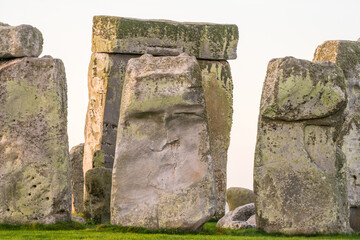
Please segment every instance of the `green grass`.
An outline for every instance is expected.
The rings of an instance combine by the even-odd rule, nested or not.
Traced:
[[[174,229],[170,230],[159,230],[153,231],[137,227],[126,227],[107,225],[84,225],[77,223],[65,223],[50,225],[32,224],[34,225],[22,225],[22,226],[2,224],[0,226],[0,239],[34,240],[43,239],[54,239],[58,240],[69,239],[81,239],[85,240],[96,239],[106,240],[125,239],[180,239],[224,239],[228,240],[235,239],[247,240],[254,239],[258,240],[267,239],[290,239],[294,240],[301,239],[360,239],[360,235],[356,234],[350,235],[325,235],[303,236],[286,236],[282,234],[270,234],[254,229],[239,230],[223,229],[216,228],[216,222],[210,222],[204,225],[203,231],[197,232],[187,232]]]

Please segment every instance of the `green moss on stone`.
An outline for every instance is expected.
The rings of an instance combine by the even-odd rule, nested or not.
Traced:
[[[140,54],[149,53],[159,55],[177,55],[183,52],[193,55],[199,58],[210,59],[232,59],[236,58],[236,50],[238,39],[238,30],[236,25],[227,25],[200,23],[184,23],[162,20],[149,20],[131,19],[118,17],[100,16],[95,16],[93,20],[93,44],[92,48],[93,52],[114,52],[134,54]]]

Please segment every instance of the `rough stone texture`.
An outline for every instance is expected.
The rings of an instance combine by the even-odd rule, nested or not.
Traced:
[[[71,221],[83,224],[87,223],[86,222],[86,221],[83,217],[75,215],[71,215]]]
[[[235,210],[227,212],[224,217],[219,220],[216,226],[222,228],[242,229],[247,228],[253,228],[256,226],[253,224],[249,224],[251,223],[247,222],[249,218],[255,214],[255,208],[254,203],[250,203],[236,208]]]
[[[112,168],[115,154],[115,146],[120,107],[121,97],[126,65],[129,59],[136,56],[123,55],[99,53],[94,53],[91,58],[88,77],[89,102],[88,107],[85,126],[84,167],[84,173],[93,167],[93,158],[95,150],[101,150],[104,152],[105,162],[105,167]]]
[[[351,207],[350,210],[350,225],[353,230],[357,232],[360,232],[360,208],[356,207]]]
[[[99,167],[105,167],[105,154],[103,150],[97,150],[94,152],[93,161],[93,166],[94,168]]]
[[[256,225],[256,215],[255,214],[251,216],[247,221],[247,223],[251,224],[252,225]]]
[[[150,229],[173,228],[197,230],[214,215],[216,208],[216,195],[213,165],[209,148],[205,103],[203,94],[201,73],[200,68],[195,58],[182,54],[177,57],[153,57],[149,55],[145,55],[138,59],[131,59],[127,66],[123,95],[121,104],[117,145],[113,173],[113,182],[111,202],[111,223],[117,225],[143,226]]]
[[[84,215],[86,219],[94,219],[102,223],[110,222],[110,202],[112,174],[112,170],[107,168],[94,168],[87,171],[85,177],[85,189],[84,210]]]
[[[43,39],[41,32],[36,28],[29,25],[10,26],[6,24],[0,24],[0,58],[32,57],[36,57],[40,55],[42,51]]]
[[[238,40],[238,29],[236,25],[226,25],[207,23],[183,23],[165,20],[145,20],[106,16],[94,16],[93,21],[92,50],[94,52],[116,53],[135,54],[142,54],[146,53],[156,55],[178,55],[184,52],[192,56],[203,59],[213,59],[218,60],[235,59]]]
[[[339,138],[338,143],[345,155],[347,160],[348,174],[348,198],[350,206],[356,207],[360,207],[360,125],[360,42],[352,41],[327,41],[319,46],[315,52],[314,61],[331,61],[338,65],[344,72],[345,77],[346,89],[348,96],[348,102],[345,111],[345,121]]]
[[[62,61],[58,59],[43,59],[26,57],[24,58],[0,62],[0,203],[0,223],[27,224],[37,222],[47,224],[66,221],[70,221],[71,207],[71,201],[69,167],[69,157],[67,131],[67,92],[65,70]]]
[[[348,213],[346,182],[346,161],[344,155],[335,143],[342,124],[343,112],[346,105],[346,98],[344,76],[341,69],[331,62],[315,63],[290,57],[271,60],[269,64],[262,94],[254,168],[254,186],[257,228],[270,232],[281,232],[289,234],[336,233],[350,233]]]
[[[344,105],[345,93],[342,89],[344,85],[343,75],[340,69],[333,67],[324,67],[326,64],[315,64],[309,61],[302,61],[292,58],[285,58],[285,60],[272,61],[269,65],[268,70],[268,76],[269,80],[265,82],[263,94],[261,102],[261,116],[275,120],[294,121],[298,120],[322,118],[333,114],[338,111],[341,106]],[[329,81],[322,80],[328,78]],[[299,74],[291,74],[294,72]]]
[[[228,204],[229,207],[229,211],[231,211],[240,206],[242,206],[249,203],[253,203],[255,199],[255,195],[254,195],[253,191],[245,188],[237,187],[232,187],[226,190],[226,200]]]
[[[73,147],[72,148],[69,155],[70,157],[70,177],[72,197],[72,213],[83,213],[83,206],[84,186],[83,163],[84,148],[84,144],[80,144]]]
[[[199,60],[202,76],[202,84],[204,92],[209,131],[210,148],[214,166],[214,173],[216,182],[217,200],[217,209],[214,217],[218,219],[225,215],[226,178],[227,164],[227,152],[230,142],[230,134],[232,123],[232,115],[233,111],[232,106],[232,97],[233,85],[229,63],[225,61],[213,61]]]

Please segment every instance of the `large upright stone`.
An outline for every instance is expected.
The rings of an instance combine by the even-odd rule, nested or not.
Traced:
[[[232,106],[232,97],[233,85],[229,63],[225,61],[215,61],[199,60],[202,76],[202,84],[204,92],[209,131],[210,148],[214,166],[214,173],[216,182],[217,198],[217,207],[215,215],[215,218],[220,218],[225,215],[226,193],[227,152],[230,142],[230,134],[232,123],[232,115],[233,111]]]
[[[69,165],[69,157],[67,131],[67,90],[64,65],[61,60],[49,58],[26,58],[0,62],[0,204],[0,223],[25,224],[38,222],[47,224],[66,221],[70,220],[71,203]]]
[[[42,51],[43,43],[43,38],[41,32],[36,28],[29,25],[10,26],[6,24],[0,24],[0,59],[5,58],[28,57],[36,57],[40,55]]]
[[[200,23],[183,23],[165,20],[146,20],[106,16],[94,16],[93,21],[92,52],[120,53],[131,54],[142,54],[146,53],[156,55],[178,55],[184,52],[197,58],[206,59],[224,60],[229,59],[235,59],[238,40],[238,29],[236,25],[224,24]]]
[[[80,144],[71,148],[69,156],[70,158],[70,179],[71,183],[72,201],[72,213],[83,213],[84,209],[83,207],[84,187],[83,161],[84,149],[84,144]]]
[[[257,222],[257,227],[268,232],[282,232],[290,234],[333,233],[346,233],[350,231],[348,213],[346,182],[346,163],[345,156],[335,143],[342,123],[343,111],[346,105],[346,97],[343,71],[332,62],[318,63],[287,57],[282,59],[275,59],[270,61],[262,93],[254,169],[254,187]]]
[[[129,59],[136,56],[99,53],[93,53],[90,61],[88,81],[89,99],[85,128],[84,162],[84,175],[89,169],[93,168],[93,156],[96,150],[102,150],[104,153],[105,163],[105,167],[112,168],[114,159],[116,138],[120,107],[121,97],[126,65]]]
[[[154,57],[145,55],[138,59],[130,59],[127,67],[120,113],[117,144],[113,175],[111,203],[111,223],[118,225],[142,226],[150,229],[169,228],[189,229],[194,230],[198,229],[214,215],[216,206],[216,193],[212,159],[210,155],[205,104],[202,86],[202,81],[200,68],[195,58],[184,55],[176,57]]]
[[[354,41],[327,41],[319,46],[315,52],[314,61],[331,61],[338,65],[344,72],[345,78],[346,88],[348,96],[348,100],[345,112],[345,121],[338,142],[347,159],[348,173],[348,199],[351,207],[360,207],[360,42]]]

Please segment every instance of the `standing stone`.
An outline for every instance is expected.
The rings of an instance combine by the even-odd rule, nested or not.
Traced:
[[[67,90],[64,65],[61,60],[48,58],[26,58],[0,62],[0,203],[0,222],[14,224],[28,224],[36,222],[46,224],[50,224],[58,222],[69,221],[71,212],[71,201],[69,167],[69,157],[67,131]]]
[[[0,59],[5,58],[28,57],[36,57],[40,55],[42,51],[43,43],[43,38],[41,32],[36,28],[29,25],[9,26],[10,25],[0,23]]]
[[[95,163],[94,155],[97,150],[104,154],[105,162],[105,167],[112,168],[115,154],[115,149],[116,135],[123,83],[125,74],[125,68],[129,59],[137,56],[98,53],[94,53],[90,62],[89,71],[89,104],[85,132],[85,144],[84,169],[87,170],[93,167]],[[205,101],[208,102],[207,107],[207,115],[208,119],[211,154],[214,160],[214,167],[218,196],[218,205],[215,217],[219,218],[223,216],[225,212],[226,175],[227,157],[227,152],[230,141],[230,133],[232,122],[232,92],[233,86],[229,64],[225,61],[212,61],[200,60],[199,62],[202,74],[202,83],[204,90]]]
[[[315,52],[314,61],[331,61],[339,66],[343,70],[345,77],[346,89],[348,97],[348,101],[345,111],[345,123],[344,123],[339,137],[338,144],[345,155],[347,160],[348,186],[348,198],[350,207],[355,208],[360,208],[360,42],[352,41],[327,41],[319,46]],[[349,223],[357,229],[360,228],[351,222]],[[351,213],[359,213],[360,211],[354,209]],[[356,219],[356,217],[352,217],[351,219]]]
[[[177,57],[153,57],[149,55],[145,55],[138,59],[130,59],[127,67],[123,95],[121,104],[117,145],[113,173],[111,204],[111,223],[116,225],[135,226],[142,226],[150,229],[173,228],[196,230],[212,217],[216,209],[216,195],[213,164],[210,154],[205,104],[202,86],[202,81],[200,68],[195,58],[183,54]]]
[[[72,197],[72,213],[83,213],[83,208],[84,186],[83,163],[84,148],[84,144],[80,144],[78,145],[73,147],[70,151],[70,177]]]
[[[269,64],[262,94],[254,168],[254,186],[257,228],[270,232],[281,232],[289,234],[340,233],[347,233],[351,230],[349,226],[346,184],[346,163],[345,156],[335,143],[342,123],[343,111],[346,105],[346,97],[343,71],[331,62],[315,63],[290,57],[285,58],[271,60]]]
[[[255,196],[252,190],[244,188],[238,187],[232,187],[226,190],[226,200],[228,204],[229,208],[229,211],[231,211],[240,206],[242,206],[246,204],[253,203],[255,198]]]
[[[165,20],[146,20],[106,16],[94,16],[93,21],[92,52],[120,53],[131,54],[142,54],[146,53],[156,55],[166,55],[164,56],[178,55],[184,52],[197,58],[206,59],[224,60],[236,58],[236,51],[238,40],[238,29],[236,25],[225,24],[199,23],[183,23]]]
[[[204,91],[204,96],[206,104],[206,109],[208,122],[209,132],[210,148],[214,166],[214,173],[216,182],[217,200],[217,207],[215,217],[218,219],[225,215],[225,204],[226,186],[227,156],[227,152],[230,142],[230,134],[232,123],[232,115],[233,111],[232,106],[232,97],[233,85],[229,63],[225,61],[215,61],[199,60],[202,76],[202,84]]]
[[[94,168],[87,171],[85,177],[85,187],[84,210],[84,215],[86,219],[91,219],[97,222],[105,223],[110,221],[110,194],[111,190],[112,170],[107,168]]]
[[[105,167],[112,168],[114,159],[117,128],[119,117],[119,113],[123,83],[125,74],[125,70],[128,60],[135,56],[98,53],[93,53],[91,59],[89,67],[88,87],[89,93],[89,101],[85,126],[84,164],[83,162],[84,173],[93,167],[93,157],[96,150],[102,150],[104,153],[105,163]]]

